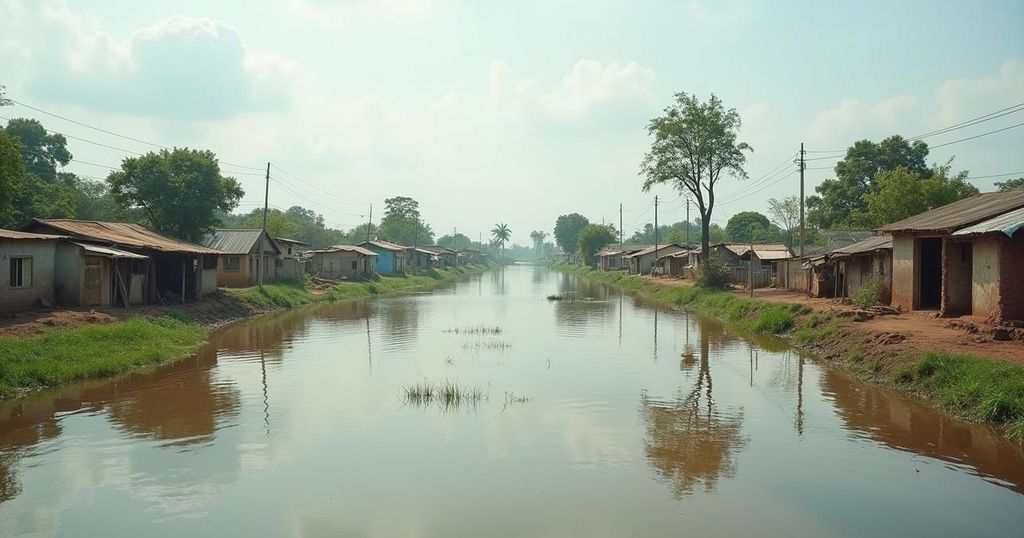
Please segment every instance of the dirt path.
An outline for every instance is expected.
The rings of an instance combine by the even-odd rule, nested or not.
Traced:
[[[1024,333],[1024,329],[1014,329],[1010,334],[1010,341],[994,340],[993,333],[995,328],[972,316],[964,316],[957,318],[939,318],[932,312],[910,312],[893,315],[884,315],[858,323],[857,327],[878,334],[876,345],[889,347],[888,351],[899,352],[925,352],[930,351],[965,354],[1004,360],[1024,365]],[[755,289],[753,297],[759,300],[801,304],[822,312],[837,312],[850,311],[853,307],[835,302],[828,298],[812,298],[800,292],[770,288]],[[679,279],[645,277],[660,285],[679,287],[692,287],[692,281]],[[745,297],[750,297],[749,290],[737,289],[732,292]]]

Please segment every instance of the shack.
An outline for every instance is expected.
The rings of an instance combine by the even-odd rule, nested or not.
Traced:
[[[483,262],[483,254],[479,250],[467,248],[459,251],[458,254],[458,258],[460,265],[473,264],[479,264]]]
[[[304,242],[292,239],[276,237],[271,237],[282,254],[275,260],[277,279],[283,281],[289,281],[300,280],[304,272],[303,254],[310,249],[310,245]]]
[[[160,304],[196,301],[204,294],[215,291],[217,287],[217,257],[222,253],[218,250],[166,237],[138,224],[65,219],[34,219],[22,227],[22,231],[66,236],[69,241],[58,250],[55,261],[57,301],[72,301],[66,304],[91,304],[99,294],[99,304],[143,303]],[[106,297],[112,297],[108,303]]]
[[[655,260],[662,256],[679,253],[687,250],[687,247],[677,243],[670,243],[663,245],[653,246],[634,252],[623,257],[624,261],[627,263],[629,272],[635,274],[646,274],[653,271]]]
[[[439,245],[424,245],[426,246],[417,247],[430,252],[437,257],[437,267],[446,267],[455,266],[458,260],[457,256],[457,252],[447,247]]]
[[[682,278],[686,278],[691,276],[690,269],[690,250],[683,251],[661,256],[658,261],[659,272],[664,275]]]
[[[378,254],[370,250],[359,246],[345,245],[336,245],[324,249],[307,251],[305,255],[307,259],[306,271],[318,277],[330,279],[355,279],[364,277],[377,272],[377,264]]]
[[[892,304],[907,310],[937,310],[943,316],[972,315],[995,320],[1024,320],[1024,231],[1024,189],[1011,191],[979,194],[882,227],[878,231],[892,234]]]
[[[438,265],[438,257],[432,252],[421,247],[409,247],[406,254],[407,262],[407,268],[410,272],[417,273],[427,270]]]
[[[884,293],[880,299],[883,304],[888,304],[891,299],[892,273],[892,235],[879,235],[857,243],[834,250],[828,257],[834,264],[841,290],[837,295],[845,297],[850,297],[870,279],[876,278],[881,280]]]
[[[263,282],[273,282],[278,279],[277,274],[278,265],[276,261],[281,257],[281,250],[265,231],[258,229],[216,229],[213,233],[202,238],[202,245],[223,252],[218,256],[217,271],[217,282],[220,287],[245,287],[259,284],[261,269]]]
[[[6,313],[33,308],[42,304],[52,304],[54,300],[54,273],[56,246],[63,236],[46,234],[39,234],[0,229],[0,298],[0,313]]]
[[[373,252],[377,254],[377,264],[376,271],[383,275],[395,275],[404,274],[406,270],[406,255],[407,247],[386,241],[377,240],[373,241],[365,241],[357,246]]]
[[[623,245],[613,244],[604,247],[596,253],[597,267],[601,270],[618,270],[626,268],[628,264],[624,261],[624,257],[651,247],[651,245],[621,244]]]

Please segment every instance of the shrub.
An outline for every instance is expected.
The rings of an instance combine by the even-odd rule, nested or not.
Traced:
[[[795,322],[795,316],[789,309],[776,305],[771,305],[761,310],[753,326],[753,330],[759,333],[776,334],[780,334],[792,328]]]
[[[862,286],[856,290],[850,299],[853,304],[860,308],[865,309],[880,304],[888,293],[888,285],[880,278],[876,277],[872,277],[863,282]]]
[[[716,256],[711,256],[700,265],[696,272],[695,284],[699,287],[723,289],[727,285],[731,276],[731,270]]]

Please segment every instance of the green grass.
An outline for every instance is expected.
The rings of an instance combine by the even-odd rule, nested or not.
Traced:
[[[0,396],[11,397],[27,390],[50,387],[90,378],[114,375],[142,366],[153,365],[187,356],[205,340],[206,330],[196,323],[180,319],[185,316],[171,314],[156,319],[137,316],[122,322],[69,329],[55,329],[33,337],[0,339]]]
[[[486,400],[486,396],[479,387],[466,387],[450,381],[446,381],[440,384],[434,384],[424,379],[424,381],[412,384],[403,388],[404,396],[404,402],[409,405],[424,407],[435,404],[443,410],[447,411],[465,407],[475,408],[480,402]]]

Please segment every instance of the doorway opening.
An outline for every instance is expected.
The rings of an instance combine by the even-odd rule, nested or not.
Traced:
[[[943,282],[942,275],[942,238],[923,238],[918,240],[918,309],[924,310],[937,309],[941,308],[942,286]]]

